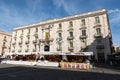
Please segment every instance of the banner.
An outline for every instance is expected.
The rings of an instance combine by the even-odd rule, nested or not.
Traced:
[[[61,68],[66,68],[79,69],[89,69],[90,68],[90,64],[88,63],[76,63],[64,62],[59,63],[61,64]]]

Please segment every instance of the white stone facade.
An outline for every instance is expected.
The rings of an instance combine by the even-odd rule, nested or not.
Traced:
[[[104,9],[100,9],[102,10],[93,11],[81,14],[75,15],[57,19],[53,19],[34,24],[23,26],[16,28],[14,28],[12,38],[11,48],[11,52],[16,52],[14,53],[23,52],[21,53],[28,52],[32,52],[47,51],[54,52],[58,51],[65,52],[71,52],[88,51],[92,51],[94,54],[96,59],[99,60],[103,60],[103,59],[107,60],[107,55],[110,54],[111,54],[111,47],[112,43],[111,34],[110,28],[108,20],[107,11]]]
[[[5,53],[9,53],[10,51],[10,46],[12,35],[11,34],[0,30],[0,55],[3,55]]]

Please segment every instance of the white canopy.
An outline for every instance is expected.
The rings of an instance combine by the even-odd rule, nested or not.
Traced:
[[[44,52],[34,52],[30,53],[32,52],[25,53],[21,52],[22,53],[6,53],[3,55],[15,55],[13,54],[22,55],[27,55],[34,54],[47,55],[55,55],[53,54],[60,55],[78,55],[85,56],[89,56],[93,55],[93,52],[71,52],[73,53],[69,52],[46,52],[42,51]]]

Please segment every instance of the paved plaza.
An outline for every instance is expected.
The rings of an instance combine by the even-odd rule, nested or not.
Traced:
[[[120,80],[120,74],[119,70],[115,70],[107,69],[98,68],[94,70],[76,70],[68,69],[52,68],[47,67],[31,66],[24,66],[16,65],[4,64],[0,64],[0,80]]]

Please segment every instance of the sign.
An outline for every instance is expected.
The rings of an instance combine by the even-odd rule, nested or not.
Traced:
[[[49,40],[49,32],[46,32],[45,37],[46,40]]]
[[[79,69],[89,69],[90,68],[90,64],[88,63],[74,63],[64,62],[59,63],[61,64],[61,68],[66,68]]]

